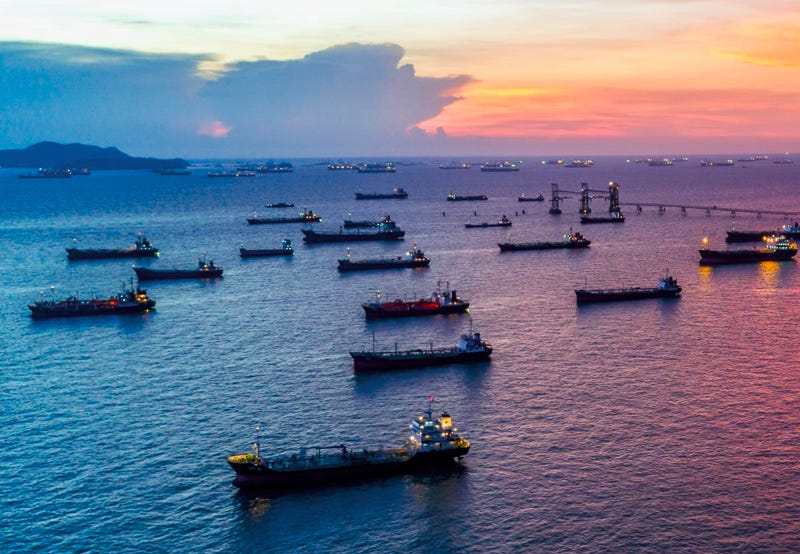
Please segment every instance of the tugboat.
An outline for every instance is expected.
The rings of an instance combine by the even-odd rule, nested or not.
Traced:
[[[592,242],[586,239],[581,233],[573,233],[570,228],[570,232],[563,235],[563,240],[550,242],[504,243],[498,243],[501,252],[509,251],[554,249],[563,248],[571,249],[578,248],[587,248]]]
[[[361,232],[363,231],[349,232],[345,233],[341,228],[339,232],[319,232],[308,229],[301,230],[304,235],[303,242],[310,243],[321,243],[380,240],[399,240],[404,237],[405,232],[398,228],[394,221],[387,214],[378,223],[375,231]]]
[[[294,223],[312,223],[321,221],[321,217],[312,211],[305,210],[296,217],[272,218],[257,218],[255,213],[253,218],[248,218],[247,222],[252,225],[259,224],[271,224]]]
[[[376,371],[411,368],[481,361],[487,360],[493,351],[492,346],[483,341],[479,333],[470,332],[461,336],[457,345],[453,347],[416,349],[401,351],[396,348],[392,351],[376,351],[373,344],[373,351],[354,351],[349,353],[354,361],[354,370],[359,371]]]
[[[384,269],[405,268],[415,268],[428,267],[430,263],[430,259],[425,256],[423,251],[415,246],[413,252],[407,252],[405,256],[400,256],[393,258],[384,258],[352,260],[348,252],[348,258],[338,260],[338,271],[342,272],[346,271]]]
[[[481,201],[488,200],[488,197],[485,195],[457,195],[451,192],[447,197],[447,201]]]
[[[545,200],[544,195],[540,193],[535,196],[531,197],[527,197],[523,192],[518,198],[518,202],[542,202]]]
[[[675,279],[668,275],[660,279],[656,287],[639,287],[608,289],[575,289],[576,299],[579,304],[584,303],[617,301],[647,299],[652,298],[673,298],[679,296],[682,290]]]
[[[96,259],[119,258],[132,258],[155,257],[159,256],[159,250],[153,246],[144,236],[135,241],[135,244],[126,248],[104,249],[88,249],[66,248],[68,260],[83,260]]]
[[[196,278],[205,279],[209,279],[222,277],[223,269],[215,265],[214,261],[207,261],[203,258],[198,261],[198,267],[195,269],[187,269],[183,270],[179,269],[163,270],[143,268],[134,266],[133,267],[139,281],[150,280],[163,280],[186,279]]]
[[[147,295],[146,291],[140,288],[125,288],[123,282],[123,290],[116,295],[106,299],[91,298],[87,300],[79,299],[76,295],[57,301],[54,296],[48,300],[44,299],[44,291],[41,299],[28,306],[34,319],[83,316],[129,314],[147,312],[155,306],[156,302]],[[51,294],[55,288],[51,287]]]
[[[367,193],[355,192],[355,200],[387,199],[404,199],[408,198],[408,194],[402,187],[395,187],[391,193]]]
[[[491,223],[485,222],[477,224],[469,223],[465,224],[465,228],[477,228],[500,227],[508,227],[512,225],[511,221],[505,214],[495,223]]]
[[[410,423],[410,435],[403,447],[371,449],[363,448],[349,448],[344,444],[329,446],[314,446],[301,448],[299,452],[288,455],[269,457],[261,457],[258,435],[254,447],[254,452],[229,456],[226,460],[236,474],[233,485],[245,489],[277,489],[298,486],[310,486],[384,475],[405,473],[453,465],[470,451],[470,443],[459,434],[447,412],[443,412],[440,417],[433,418],[432,404],[434,400],[431,396],[429,407],[425,415],[418,417]]]
[[[289,239],[284,239],[282,242],[282,247],[277,249],[250,249],[240,248],[240,257],[244,258],[257,257],[284,256],[292,256],[294,251]]]
[[[449,282],[448,287],[443,293],[438,289],[430,297],[412,301],[406,301],[399,299],[382,303],[380,291],[376,291],[376,296],[374,301],[362,304],[367,319],[380,319],[440,314],[461,313],[467,312],[470,304],[457,296],[456,290],[449,291]]]
[[[796,255],[798,250],[796,242],[784,236],[769,236],[764,238],[766,245],[762,248],[727,250],[712,250],[705,248],[699,250],[701,258],[700,265],[721,265],[767,261],[783,261],[791,259]]]

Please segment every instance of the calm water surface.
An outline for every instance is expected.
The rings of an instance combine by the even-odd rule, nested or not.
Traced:
[[[712,268],[697,265],[701,237],[722,248],[726,229],[767,229],[786,222],[783,216],[689,210],[645,208],[641,216],[624,204],[625,224],[580,226],[576,197],[565,200],[561,217],[547,214],[548,203],[517,203],[519,193],[549,195],[550,182],[577,191],[582,181],[602,191],[612,179],[621,184],[621,201],[800,211],[800,165],[740,164],[732,168],[700,168],[699,159],[669,167],[650,167],[608,157],[589,169],[567,169],[528,161],[517,174],[482,173],[477,169],[443,171],[431,160],[410,160],[391,176],[336,172],[309,161],[297,161],[295,173],[234,180],[208,179],[203,168],[188,177],[166,177],[144,172],[100,172],[67,180],[19,180],[20,170],[0,169],[0,249],[7,257],[0,275],[0,424],[0,548],[4,551],[113,552],[562,552],[570,551],[793,552],[800,550],[800,393],[796,328],[800,317],[800,272],[795,261]],[[474,445],[461,470],[442,474],[396,477],[281,495],[248,495],[235,490],[225,456],[248,449],[260,424],[262,449],[280,453],[311,444],[344,442],[355,447],[403,444],[407,422],[426,408],[428,395],[434,395]],[[138,261],[152,267],[189,267],[205,254],[224,268],[225,278],[214,282],[151,282],[146,286],[158,309],[142,316],[32,321],[25,306],[53,285],[57,296],[113,293],[132,276],[131,260],[66,262],[65,246],[110,247],[131,244],[141,231],[163,252],[158,260]],[[452,345],[470,327],[470,315],[366,323],[360,305],[380,289],[384,298],[425,296],[446,280],[472,303],[471,324],[496,348],[491,363],[355,376],[349,349],[409,347]],[[247,226],[246,217],[292,214],[263,207],[282,200],[313,209],[324,217],[317,229],[337,229],[343,219],[372,219],[388,213],[408,232],[403,242],[303,245],[299,225]],[[682,299],[576,307],[573,288],[651,285],[668,270],[685,289]],[[556,240],[572,226],[594,242],[583,251],[498,252],[507,229],[464,229],[464,223],[496,220],[503,213],[512,218],[511,241]],[[430,269],[337,274],[336,258],[401,254],[415,242],[432,258]],[[293,259],[239,259],[238,247],[276,248],[287,237],[297,248]],[[407,200],[354,201],[354,192],[388,191],[397,185],[410,192]],[[488,202],[446,203],[449,193],[489,195]],[[596,212],[606,209],[604,198],[593,199]]]

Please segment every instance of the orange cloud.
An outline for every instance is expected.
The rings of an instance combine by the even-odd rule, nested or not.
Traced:
[[[217,120],[205,123],[198,129],[197,134],[202,135],[209,136],[213,138],[223,138],[227,137],[232,129],[232,127],[227,125],[224,122]]]

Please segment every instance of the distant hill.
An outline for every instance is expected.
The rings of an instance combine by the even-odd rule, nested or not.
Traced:
[[[167,168],[171,169],[186,168],[189,164],[185,160],[178,158],[165,159],[133,157],[122,152],[115,147],[102,148],[97,146],[76,143],[68,144],[62,144],[54,142],[40,142],[22,149],[0,150],[0,166],[7,167],[40,168],[85,168],[102,170],[121,169],[152,169]]]

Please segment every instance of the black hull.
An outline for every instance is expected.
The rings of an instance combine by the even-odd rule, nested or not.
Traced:
[[[726,243],[756,242],[761,242],[764,236],[771,236],[776,233],[773,231],[727,231]]]
[[[159,253],[158,249],[150,250],[136,250],[114,249],[82,250],[78,249],[66,248],[68,260],[84,260],[107,259],[130,258],[138,258],[157,257]]]
[[[586,224],[612,223],[624,223],[625,219],[624,217],[589,217],[583,216],[580,218],[580,222]]]
[[[357,241],[375,241],[398,240],[402,239],[405,235],[405,231],[389,231],[373,233],[321,233],[309,230],[303,229],[304,238],[302,239],[307,243],[333,243]]]
[[[466,302],[461,304],[456,304],[441,306],[436,309],[421,309],[395,310],[386,310],[374,307],[367,304],[362,304],[367,319],[387,319],[433,315],[460,313],[465,313],[469,307],[469,303]]]
[[[240,258],[266,257],[287,256],[293,256],[293,250],[277,249],[248,249],[240,248]]]
[[[408,459],[401,461],[387,461],[295,471],[276,471],[259,465],[229,462],[236,474],[232,485],[242,489],[280,489],[304,487],[328,484],[342,483],[384,476],[404,474],[458,465],[457,460],[468,453],[470,447],[441,451],[419,453]]]
[[[354,369],[358,371],[377,371],[418,368],[451,364],[476,362],[488,360],[492,352],[492,348],[488,348],[478,352],[426,352],[421,350],[417,352],[390,354],[363,352],[351,352],[354,362]]]
[[[60,309],[43,309],[30,306],[32,319],[46,319],[70,317],[98,316],[105,315],[119,315],[140,314],[150,311],[155,305],[155,300],[149,303],[138,303],[135,305],[118,305],[112,309],[102,309],[84,308],[72,309],[68,308]]]
[[[343,272],[366,270],[393,269],[416,268],[423,268],[429,266],[431,260],[419,261],[405,261],[401,262],[385,261],[370,261],[358,262],[360,261],[350,262],[339,260],[338,271]]]
[[[190,279],[213,279],[222,277],[223,270],[219,269],[206,271],[194,270],[154,270],[143,268],[134,267],[137,277],[140,281],[151,280],[167,280]]]
[[[756,263],[764,261],[785,261],[790,260],[798,253],[796,248],[785,250],[768,250],[764,249],[720,251],[708,250],[704,249],[698,250],[701,256],[700,265],[728,265],[746,263]]]
[[[587,248],[591,243],[591,241],[587,240],[580,242],[548,242],[526,243],[498,243],[500,250],[504,252],[509,251],[538,250],[561,249],[568,249]]]
[[[457,196],[453,197],[449,196],[447,198],[448,201],[483,201],[488,200],[488,197],[484,195],[479,195],[475,196]]]
[[[248,218],[247,220],[248,224],[252,225],[275,224],[302,223],[310,223],[319,222],[321,218],[311,218],[297,217],[295,218]]]
[[[590,303],[640,300],[658,298],[675,298],[679,296],[682,289],[667,290],[656,288],[631,288],[633,289],[609,290],[575,290],[577,302],[581,304]]]
[[[509,223],[484,223],[480,224],[465,224],[465,228],[480,228],[501,227],[509,227],[513,224]]]
[[[541,198],[537,197],[527,198],[529,197],[518,197],[518,202],[543,202],[545,198],[541,197]]]
[[[376,221],[361,221],[345,220],[342,226],[346,229],[365,228],[372,228],[377,227],[379,223]]]
[[[373,194],[355,193],[356,200],[363,200],[386,199],[408,199],[408,193],[402,194]]]

